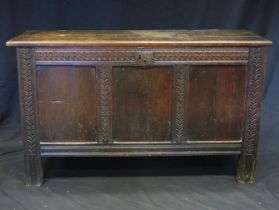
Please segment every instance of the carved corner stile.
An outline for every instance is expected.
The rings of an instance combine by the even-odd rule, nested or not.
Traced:
[[[247,117],[245,130],[241,156],[239,162],[238,166],[238,170],[236,178],[237,182],[242,184],[247,183],[254,183],[256,180],[256,170],[257,150],[259,137],[260,117],[262,106],[262,100],[265,70],[266,54],[266,48],[250,48],[250,57],[248,67],[248,76],[247,99]]]
[[[23,138],[24,152],[25,161],[26,177],[26,185],[31,185],[40,186],[42,182],[42,177],[43,177],[41,160],[40,151],[40,147],[38,134],[36,114],[37,110],[36,87],[36,73],[35,58],[34,53],[32,48],[17,48],[18,62],[18,72],[20,91],[20,95],[21,117]]]

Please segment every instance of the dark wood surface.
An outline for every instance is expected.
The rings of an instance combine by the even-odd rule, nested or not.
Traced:
[[[95,68],[86,67],[56,66],[37,66],[37,79],[39,80],[38,91],[38,101],[40,117],[39,118],[39,125],[41,142],[65,142],[96,141],[96,129],[97,125],[96,120],[96,98],[95,81],[96,73]]]
[[[179,47],[186,46],[243,46],[262,46],[271,45],[271,42],[249,31],[243,30],[124,30],[86,31],[63,31],[28,31],[21,35],[7,42],[7,46],[87,46],[162,46],[175,46]]]
[[[245,114],[246,74],[246,66],[234,66],[192,66],[189,73],[189,85],[187,105],[186,105],[188,112],[186,113],[187,117],[187,136],[189,140],[194,141],[241,141],[242,139]]]
[[[167,156],[190,155],[240,155],[237,177],[239,183],[255,183],[256,161],[266,55],[266,47],[272,43],[248,31],[211,30],[205,31],[181,31],[54,31],[28,32],[8,42],[8,46],[18,46],[18,58],[23,136],[27,184],[32,185],[40,185],[42,181],[41,157],[54,156]]]
[[[114,75],[114,134],[114,140],[117,142],[153,142],[170,141],[172,94],[172,68],[168,67],[137,68],[139,67],[125,68],[121,67],[113,69]]]

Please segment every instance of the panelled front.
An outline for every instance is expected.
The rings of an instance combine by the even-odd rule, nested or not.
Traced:
[[[247,49],[213,49],[211,54],[208,50],[194,49],[183,51],[171,50],[167,51],[151,50],[144,53],[126,50],[121,53],[107,51],[97,52],[86,49],[83,56],[83,50],[74,50],[75,53],[71,54],[71,50],[56,53],[56,49],[46,52],[42,47],[37,54],[37,80],[40,141],[44,143],[51,142],[61,143],[65,142],[111,144],[147,144],[210,143],[241,142],[245,124],[247,65],[248,53]],[[146,61],[137,61],[142,56]],[[193,55],[190,50],[196,51]]]

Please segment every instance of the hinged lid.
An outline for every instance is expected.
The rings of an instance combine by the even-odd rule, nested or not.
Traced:
[[[271,41],[265,39],[251,32],[244,30],[93,30],[65,31],[60,30],[56,31],[28,31],[8,41],[6,46],[100,46],[107,47],[112,46],[143,47],[172,47],[195,46],[266,46],[271,45]]]

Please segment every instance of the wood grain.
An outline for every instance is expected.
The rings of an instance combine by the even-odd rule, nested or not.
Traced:
[[[192,66],[189,75],[189,93],[187,103],[187,138],[191,141],[241,141],[244,128],[246,83],[246,66]]]
[[[79,30],[81,31],[28,31],[18,36],[7,42],[7,46],[87,46],[134,46],[170,46],[174,47],[176,46],[180,47],[184,46],[239,46],[264,46],[271,45],[271,42],[251,32],[243,30],[110,30],[86,31]]]
[[[138,68],[129,67],[123,68],[114,68],[113,72],[114,78],[114,129],[115,133],[114,138],[116,142],[162,142],[170,140],[171,104],[172,98],[172,75],[171,68],[167,67],[147,67]]]
[[[40,118],[40,134],[41,142],[65,142],[70,141],[79,142],[96,141],[96,110],[95,69],[87,67],[72,67],[54,66],[50,67],[46,66],[39,66],[37,68],[39,84],[38,85],[38,94]]]

